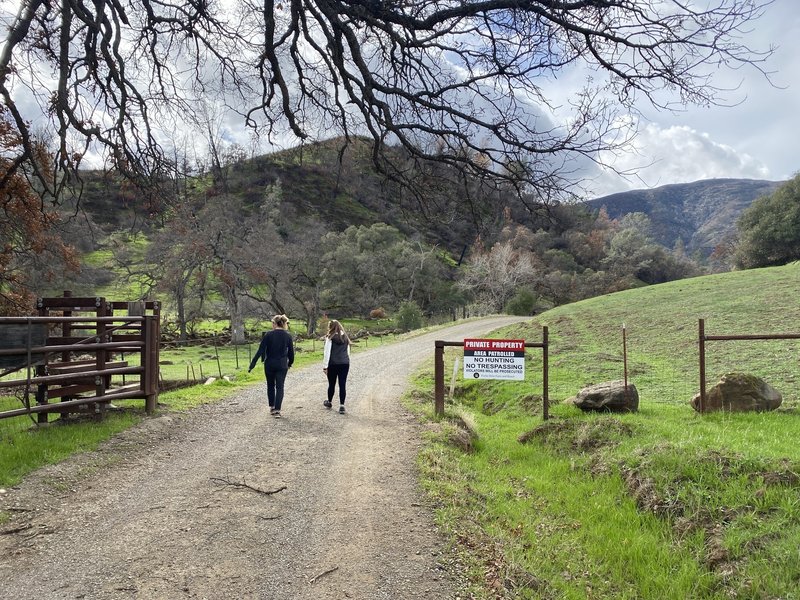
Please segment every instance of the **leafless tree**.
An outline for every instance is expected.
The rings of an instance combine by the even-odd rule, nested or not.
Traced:
[[[492,311],[502,311],[506,303],[519,287],[532,284],[539,273],[534,255],[526,250],[515,249],[510,241],[496,243],[490,250],[477,252],[469,261],[462,273],[458,284],[462,289],[470,291],[475,295],[477,302]]]
[[[172,128],[179,115],[192,112],[195,100],[211,98],[238,110],[256,134],[286,143],[339,135],[345,140],[362,135],[371,140],[375,165],[396,180],[408,184],[434,163],[468,176],[534,185],[542,202],[565,188],[576,174],[576,160],[599,160],[600,151],[616,149],[630,138],[629,126],[617,117],[643,98],[661,107],[687,103],[708,104],[725,100],[711,78],[718,69],[749,65],[761,70],[772,49],[756,52],[744,42],[748,25],[764,11],[770,0],[419,0],[96,0],[20,0],[18,14],[6,16],[8,35],[0,51],[0,97],[11,113],[22,146],[0,177],[8,178],[21,168],[54,198],[89,153],[101,153],[109,166],[135,179],[164,178],[170,168],[159,142],[159,130]],[[33,99],[48,120],[55,145],[56,171],[37,163],[36,136],[43,123],[24,109]],[[547,83],[564,74],[587,74],[567,101],[552,97]],[[387,160],[386,146],[402,146],[407,160]]]

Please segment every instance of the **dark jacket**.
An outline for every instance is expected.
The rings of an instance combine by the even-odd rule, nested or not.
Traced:
[[[292,366],[294,359],[294,351],[292,337],[286,330],[280,329],[275,329],[266,333],[262,339],[258,350],[251,362],[249,369],[252,370],[260,358],[264,362],[265,370],[276,370],[287,369]]]

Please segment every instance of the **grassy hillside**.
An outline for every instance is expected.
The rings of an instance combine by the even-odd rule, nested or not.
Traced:
[[[560,402],[552,408],[553,419],[541,422],[541,357],[530,351],[526,382],[460,381],[448,417],[432,437],[420,461],[429,492],[439,501],[439,520],[452,536],[472,574],[473,593],[476,598],[800,598],[800,459],[797,378],[798,342],[710,342],[709,386],[726,370],[739,370],[761,375],[785,394],[782,409],[769,414],[720,414],[700,416],[686,404],[698,388],[697,318],[705,317],[709,334],[800,332],[800,263],[784,267],[704,277],[605,296],[548,311],[529,324],[499,332],[498,336],[541,340],[541,324],[550,330],[554,403],[574,394],[587,383],[622,378],[622,322],[628,329],[630,381],[640,390],[640,412],[628,415],[586,414]],[[421,411],[430,411],[430,373],[424,373],[412,405]],[[465,428],[477,433],[469,451],[463,449]]]

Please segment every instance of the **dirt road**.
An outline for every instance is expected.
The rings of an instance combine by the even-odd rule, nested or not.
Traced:
[[[268,417],[264,384],[237,392],[225,401],[201,407],[186,415],[157,417],[88,453],[39,471],[0,498],[0,507],[15,514],[0,530],[21,530],[0,536],[0,599],[260,599],[434,599],[458,597],[458,583],[442,564],[446,559],[430,508],[418,487],[415,459],[419,448],[419,425],[398,403],[410,372],[424,360],[432,360],[434,340],[479,336],[519,318],[490,318],[353,354],[348,389],[348,413],[344,415],[322,408],[326,385],[320,365],[290,371],[281,420]]]

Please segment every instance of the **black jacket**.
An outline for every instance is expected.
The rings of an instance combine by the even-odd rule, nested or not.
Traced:
[[[252,370],[260,358],[264,362],[265,370],[274,370],[287,369],[292,366],[294,359],[294,354],[293,341],[291,336],[286,330],[280,329],[275,329],[266,333],[262,339],[258,351],[251,361],[249,369]]]

